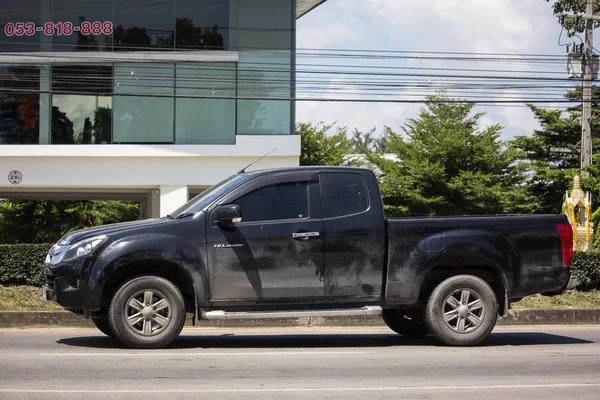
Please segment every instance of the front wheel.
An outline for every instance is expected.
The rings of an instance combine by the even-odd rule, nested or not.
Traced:
[[[112,338],[116,337],[115,336],[111,328],[107,318],[108,317],[105,316],[101,317],[92,317],[91,319],[96,328],[106,335]]]
[[[423,337],[428,335],[429,333],[425,324],[424,321],[422,308],[415,308],[413,309],[387,309],[383,310],[382,318],[388,327],[398,334],[408,337]]]
[[[425,319],[425,324],[434,338],[446,345],[465,346],[477,344],[487,338],[496,324],[498,312],[498,305],[496,295],[490,286],[483,280],[477,277],[468,275],[459,275],[447,279],[439,284],[430,295],[426,308]]]
[[[109,324],[116,338],[127,346],[135,348],[160,348],[166,346],[175,340],[183,328],[186,316],[184,299],[180,291],[171,281],[155,276],[140,276],[125,283],[116,291],[109,308]]]

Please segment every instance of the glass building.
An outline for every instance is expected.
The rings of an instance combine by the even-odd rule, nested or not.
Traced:
[[[255,167],[265,168],[299,165],[300,141],[295,132],[295,64],[296,20],[326,0],[0,0],[0,198],[129,199],[140,201],[144,210],[142,217],[164,216],[201,191],[273,151]]]
[[[0,0],[0,144],[235,144],[237,135],[287,135],[292,134],[295,122],[293,97],[294,79],[295,19],[323,1],[312,0],[127,0]]]

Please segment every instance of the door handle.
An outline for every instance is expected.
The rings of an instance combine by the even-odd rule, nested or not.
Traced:
[[[315,237],[319,237],[321,233],[317,232],[297,232],[292,234],[293,239],[302,240],[307,240],[310,238]]]

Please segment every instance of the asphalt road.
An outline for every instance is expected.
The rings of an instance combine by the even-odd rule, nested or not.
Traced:
[[[592,399],[600,399],[600,326],[570,327],[531,327],[498,327],[482,346],[470,348],[439,347],[432,339],[412,340],[397,336],[382,328],[187,329],[171,348],[160,350],[134,350],[122,348],[117,342],[89,329],[0,329],[0,399],[209,399],[445,399]]]

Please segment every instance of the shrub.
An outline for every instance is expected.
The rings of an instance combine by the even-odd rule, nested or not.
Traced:
[[[578,290],[583,290],[600,289],[600,253],[592,252],[593,253],[579,252],[574,252],[571,268],[574,272],[578,273],[579,281]]]
[[[0,283],[5,284],[17,284],[42,285],[44,277],[43,266],[46,253],[53,244],[0,244]]]

